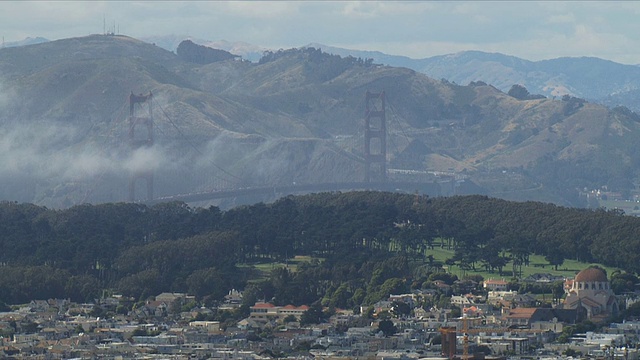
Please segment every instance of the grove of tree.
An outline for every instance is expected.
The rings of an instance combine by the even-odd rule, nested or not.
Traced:
[[[612,286],[622,291],[637,282],[636,274],[640,269],[640,219],[614,211],[577,209],[536,202],[511,202],[482,196],[430,197],[384,192],[347,192],[285,197],[271,204],[260,203],[224,211],[217,208],[193,208],[178,202],[150,206],[128,203],[77,206],[64,210],[54,210],[29,204],[0,203],[0,303],[13,304],[24,303],[34,299],[67,298],[78,301],[90,301],[102,295],[105,289],[142,300],[164,291],[189,292],[200,299],[221,300],[230,288],[245,289],[245,306],[256,300],[268,300],[283,305],[321,304],[331,308],[353,308],[374,303],[390,294],[407,291],[438,279],[450,284],[458,278],[442,271],[442,266],[426,254],[436,239],[445,239],[455,254],[447,262],[472,269],[476,266],[501,272],[507,261],[525,264],[532,254],[544,256],[551,265],[561,265],[566,258],[616,267],[623,270],[613,277]],[[305,255],[317,260],[299,263],[295,270],[286,267],[276,268],[264,279],[251,265],[287,260],[295,255]]]

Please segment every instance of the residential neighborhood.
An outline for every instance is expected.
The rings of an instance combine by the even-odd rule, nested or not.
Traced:
[[[478,291],[448,295],[449,306],[428,306],[430,299],[443,293],[439,285],[405,294],[390,294],[387,298],[372,305],[350,310],[332,309],[316,304],[279,306],[267,301],[259,301],[248,307],[248,316],[240,320],[210,320],[216,315],[242,312],[243,296],[241,291],[231,289],[223,302],[210,307],[198,305],[194,296],[182,293],[161,293],[142,303],[119,295],[109,295],[92,303],[80,304],[63,299],[35,300],[0,314],[1,359],[243,359],[296,358],[355,359],[534,358],[538,359],[576,356],[606,359],[638,359],[640,321],[605,323],[624,301],[626,307],[636,299],[634,294],[614,295],[605,274],[597,268],[587,268],[566,282],[564,299],[548,306],[531,294],[520,294],[508,288],[504,279],[486,279],[475,287]],[[586,322],[599,325],[598,330],[573,333],[567,338],[567,329]],[[540,275],[538,279],[545,282],[548,277]],[[464,285],[453,287],[468,290]]]

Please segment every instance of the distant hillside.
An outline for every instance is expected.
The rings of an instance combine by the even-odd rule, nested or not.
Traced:
[[[246,60],[257,62],[268,49],[260,46],[251,44],[244,42],[232,42],[223,40],[215,41],[204,40],[185,35],[166,35],[164,36],[151,36],[142,38],[140,39],[146,42],[153,43],[167,50],[174,52],[176,51],[179,44],[185,40],[190,40],[196,44],[206,46],[215,49],[225,50]]]
[[[38,44],[46,42],[50,41],[49,40],[45,38],[39,37],[31,38],[33,37],[28,37],[24,39],[23,40],[10,42],[6,42],[2,43],[3,47],[13,47],[29,45]]]
[[[534,200],[582,206],[587,202],[578,192],[604,186],[627,195],[633,190],[640,163],[638,116],[621,107],[613,110],[572,96],[519,101],[488,81],[461,82],[430,77],[408,68],[378,65],[367,57],[341,57],[310,48],[269,51],[257,62],[236,59],[200,64],[185,60],[172,51],[125,36],[92,35],[21,47],[0,49],[0,142],[4,147],[0,160],[5,169],[0,176],[5,185],[0,197],[8,200],[27,201],[58,208],[84,202],[123,201],[126,197],[129,172],[154,169],[156,196],[205,191],[219,188],[362,181],[364,168],[364,94],[385,90],[387,102],[387,160],[396,177],[408,174],[428,183],[442,182],[441,174],[472,184],[456,188],[461,192],[469,189],[509,199]],[[153,94],[155,146],[134,151],[129,146],[128,101],[129,94]],[[501,57],[500,68],[524,68],[532,64],[516,58]],[[432,64],[471,61],[458,57],[434,59]],[[144,136],[145,129],[137,128],[134,136]],[[488,61],[493,55],[481,54]]]
[[[176,51],[177,54],[182,60],[202,65],[211,64],[209,63],[234,59],[239,57],[226,51],[212,48],[196,44],[189,40],[184,40],[179,45]]]
[[[635,95],[640,89],[640,66],[625,65],[602,59],[589,57],[571,58],[560,58],[541,61],[530,61],[507,55],[474,51],[469,51],[420,59],[412,59],[401,56],[394,56],[376,52],[351,50],[332,47],[319,44],[313,44],[309,46],[320,48],[324,51],[344,56],[365,57],[372,58],[376,62],[394,66],[406,67],[423,73],[435,79],[444,79],[462,85],[466,85],[474,81],[482,81],[492,85],[505,92],[514,84],[524,85],[531,93],[560,97],[566,94],[586,99],[612,107],[622,105],[639,112],[640,108]]]

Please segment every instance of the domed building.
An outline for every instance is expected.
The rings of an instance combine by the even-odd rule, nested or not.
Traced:
[[[610,315],[617,313],[619,309],[615,295],[612,290],[606,274],[604,270],[598,267],[589,267],[579,272],[568,290],[563,306],[564,309],[575,309],[579,312],[586,311],[586,318],[597,321],[603,320]]]

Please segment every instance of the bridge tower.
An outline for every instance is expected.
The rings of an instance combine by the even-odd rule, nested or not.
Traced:
[[[144,147],[150,147],[154,144],[153,127],[152,94],[151,92],[147,95],[135,95],[132,91],[129,100],[130,107],[129,122],[129,128],[128,135],[129,145],[132,151]],[[133,170],[130,175],[129,182],[129,201],[135,201],[135,190],[137,180],[141,179],[146,182],[147,198],[148,201],[153,200],[153,188],[154,176],[152,168],[142,170]],[[135,130],[137,125],[146,126],[146,137],[143,130],[143,137],[137,136]],[[142,116],[137,114],[142,112]]]
[[[365,127],[365,133],[364,137],[365,143],[364,149],[365,157],[365,182],[370,182],[374,181],[381,182],[386,182],[387,177],[386,164],[386,136],[387,132],[386,127],[385,102],[385,92],[375,93],[367,91],[366,94]]]

